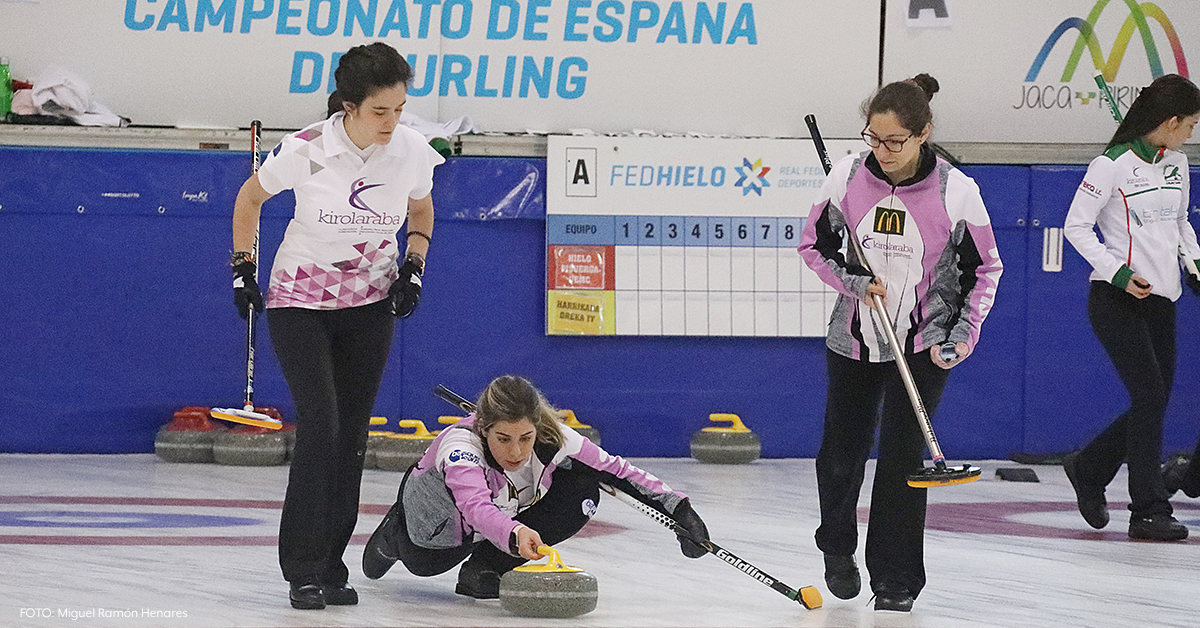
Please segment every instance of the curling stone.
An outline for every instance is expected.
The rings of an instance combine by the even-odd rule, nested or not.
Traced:
[[[364,457],[363,469],[373,469],[377,468],[377,454],[378,448],[381,443],[386,437],[386,432],[375,430],[369,430]],[[387,421],[386,417],[371,417],[369,425],[374,426],[385,425]]]
[[[589,439],[596,445],[600,446],[600,435],[597,429],[589,425],[581,424],[572,410],[558,410],[560,420],[567,426]]]
[[[213,463],[213,444],[216,435],[223,430],[209,419],[209,408],[201,407],[184,407],[174,413],[171,421],[158,431],[155,438],[155,453],[166,462],[193,463]]]
[[[415,419],[405,419],[399,421],[399,427],[404,428],[413,428],[413,433],[384,432],[384,440],[376,447],[375,458],[377,468],[388,471],[406,471],[424,455],[425,451],[435,436],[429,432],[422,421]]]
[[[288,456],[288,435],[281,430],[248,425],[239,425],[217,436],[213,445],[213,453],[214,461],[219,464],[239,466],[274,466],[284,464]],[[264,408],[256,408],[255,411],[277,418],[279,412],[264,412]]]
[[[589,613],[596,608],[598,599],[597,581],[595,577],[576,567],[564,565],[557,550],[545,545],[538,548],[539,552],[549,557],[547,563],[518,567],[504,574],[500,580],[499,599],[504,609],[520,617],[569,618]]]
[[[710,414],[710,422],[728,421],[732,424],[728,427],[706,427],[695,433],[690,442],[691,456],[701,462],[724,464],[740,464],[752,462],[761,456],[761,443],[759,437],[744,425],[739,417],[733,414]]]

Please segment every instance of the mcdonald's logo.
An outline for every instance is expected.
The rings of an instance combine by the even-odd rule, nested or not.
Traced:
[[[906,212],[902,210],[883,207],[877,207],[875,212],[874,225],[873,231],[880,234],[899,235],[903,236],[906,218]]]
[[[1128,8],[1129,14],[1118,33],[1106,59],[1094,27],[1111,0],[1098,0],[1086,19],[1071,17],[1060,23],[1044,43],[1025,77],[1026,83],[1036,81],[1048,57],[1060,39],[1072,28],[1080,32],[1061,76],[1061,82],[1068,82],[1072,80],[1084,51],[1088,52],[1095,68],[1101,71],[1107,81],[1114,82],[1135,30],[1145,50],[1151,76],[1157,78],[1165,74],[1158,46],[1148,23],[1148,19],[1156,21],[1165,34],[1175,61],[1175,72],[1183,76],[1188,76],[1188,70],[1180,39],[1171,22],[1161,8],[1152,2],[1138,2],[1134,0],[1123,0],[1123,4]]]

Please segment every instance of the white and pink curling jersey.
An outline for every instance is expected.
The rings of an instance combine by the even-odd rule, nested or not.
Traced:
[[[347,136],[342,125],[344,114],[339,111],[328,119],[286,136],[265,160],[258,172],[259,182],[268,193],[276,194],[288,188],[295,191],[296,207],[272,266],[266,308],[340,309],[370,304],[384,299],[397,276],[398,234],[407,217],[408,199],[422,199],[431,193],[433,168],[445,161],[416,130],[397,125],[391,141],[370,151],[365,161]]]
[[[860,361],[883,362],[895,360],[893,349],[864,299],[871,277],[845,245],[844,233],[858,240],[870,267],[887,288],[886,305],[906,354],[918,353],[946,341],[965,342],[973,351],[983,322],[991,309],[1003,268],[987,211],[975,182],[922,145],[917,175],[897,185],[890,181],[870,152],[847,156],[834,165],[802,231],[799,252],[807,265],[826,283],[839,292],[828,326],[827,347],[836,354]]]

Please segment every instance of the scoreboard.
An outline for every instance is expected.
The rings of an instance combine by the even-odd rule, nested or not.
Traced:
[[[550,136],[548,151],[547,178],[547,334],[723,336],[823,336],[836,293],[803,264],[796,250],[805,219],[826,177],[809,140]],[[861,147],[861,142],[829,141],[834,158]]]

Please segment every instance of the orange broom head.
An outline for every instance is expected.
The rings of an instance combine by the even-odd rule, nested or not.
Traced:
[[[822,597],[818,589],[811,586],[807,586],[800,589],[799,601],[806,609],[811,610],[816,609],[821,607],[823,603]]]
[[[971,483],[979,479],[981,475],[981,469],[970,465],[962,465],[955,467],[928,467],[918,473],[908,476],[907,481],[908,485],[915,488],[930,488]]]

